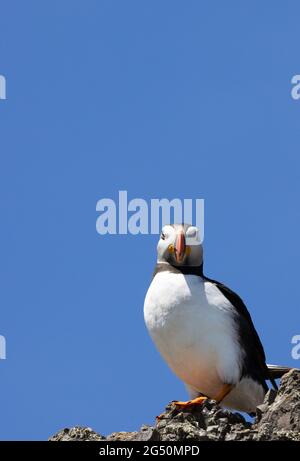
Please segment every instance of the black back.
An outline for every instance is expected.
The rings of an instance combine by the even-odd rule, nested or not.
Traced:
[[[255,328],[250,314],[242,299],[233,291],[221,283],[204,276],[204,280],[208,281],[214,284],[229,301],[235,309],[236,313],[236,321],[238,326],[239,336],[239,341],[245,352],[242,373],[242,377],[249,376],[256,381],[263,385],[265,391],[269,390],[265,380],[271,380],[273,387],[277,389],[276,382],[270,377],[266,362],[266,358],[263,346],[261,342],[258,334]]]

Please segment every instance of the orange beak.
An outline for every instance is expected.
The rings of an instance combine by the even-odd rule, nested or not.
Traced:
[[[181,231],[177,236],[175,244],[175,257],[177,262],[180,263],[183,259],[185,254],[186,248],[186,243],[185,236],[183,231]]]

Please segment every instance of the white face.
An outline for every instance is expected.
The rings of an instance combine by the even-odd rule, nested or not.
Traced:
[[[200,243],[200,233],[198,227],[187,225],[178,225],[166,225],[163,227],[157,247],[158,257],[158,262],[167,262],[176,266],[184,265],[191,266],[200,266],[203,261],[203,251],[202,246]]]

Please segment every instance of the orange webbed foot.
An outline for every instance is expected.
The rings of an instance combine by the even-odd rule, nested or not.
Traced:
[[[173,401],[172,403],[179,409],[185,409],[194,406],[198,405],[202,405],[206,399],[208,398],[204,396],[200,396],[192,400],[186,401]]]

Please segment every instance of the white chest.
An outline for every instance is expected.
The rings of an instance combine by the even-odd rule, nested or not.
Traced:
[[[240,353],[233,315],[232,305],[212,283],[204,281],[201,277],[196,276],[161,272],[156,275],[150,286],[145,299],[144,310],[145,321],[150,334],[161,354],[176,374],[186,383],[204,393],[208,392],[207,386],[211,387],[213,382],[216,390],[224,382],[238,382],[240,375]]]

